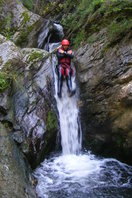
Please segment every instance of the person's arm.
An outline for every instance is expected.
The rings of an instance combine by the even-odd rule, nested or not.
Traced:
[[[59,53],[59,51],[58,49],[56,54],[58,59],[66,57],[65,56],[63,49],[61,52],[61,49]]]
[[[66,56],[72,59],[74,56],[74,54],[72,50],[68,50],[70,51],[67,51]]]
[[[63,49],[59,49],[58,51],[57,49],[57,57],[58,59],[68,57],[71,59],[74,57],[74,52],[73,54],[72,50],[68,50],[67,52],[62,50]]]

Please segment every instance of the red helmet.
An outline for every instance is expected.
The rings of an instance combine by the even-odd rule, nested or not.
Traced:
[[[63,39],[61,43],[63,47],[64,46],[69,46],[69,41],[67,39]]]

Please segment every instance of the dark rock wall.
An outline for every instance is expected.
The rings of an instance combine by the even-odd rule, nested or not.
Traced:
[[[32,185],[34,183],[34,179],[31,176],[31,171],[26,159],[22,153],[20,151],[14,142],[12,138],[12,127],[11,122],[4,122],[3,120],[2,124],[0,121],[0,196],[1,198],[10,197],[17,197],[19,196],[20,198],[27,197],[36,197],[35,192],[35,190],[33,190]],[[2,115],[6,115],[8,113],[5,111],[2,112],[2,109],[0,109],[1,119]]]
[[[82,127],[84,132],[83,139],[84,147],[90,148],[95,152],[111,156],[115,156],[126,161],[132,163],[131,157],[132,147],[132,138],[131,134],[132,128],[132,96],[131,98],[132,90],[132,40],[128,40],[124,38],[121,42],[105,50],[105,44],[107,40],[104,30],[98,34],[102,35],[101,39],[96,42],[92,44],[88,44],[78,49],[76,53],[76,62],[78,74],[78,78],[80,83],[80,97],[83,103],[82,107],[80,108],[81,112]]]

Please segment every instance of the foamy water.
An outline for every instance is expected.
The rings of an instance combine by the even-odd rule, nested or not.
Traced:
[[[98,159],[94,156],[90,154],[86,153],[87,154],[73,155],[61,155],[52,157],[49,159],[44,161],[41,165],[35,172],[35,176],[38,179],[37,192],[40,198],[63,198],[68,197],[75,198],[80,197],[78,198],[89,197],[131,197],[132,189],[132,167],[126,165],[114,159]]]

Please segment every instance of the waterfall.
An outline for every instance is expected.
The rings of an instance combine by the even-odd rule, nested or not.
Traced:
[[[72,97],[68,96],[66,83],[65,81],[63,82],[62,93],[62,99],[58,98],[57,93],[57,76],[55,72],[55,68],[57,63],[56,55],[52,55],[52,63],[54,75],[55,95],[54,94],[56,101],[59,114],[60,129],[61,133],[61,137],[62,153],[65,154],[78,154],[81,149],[81,128],[79,122],[78,111],[77,98],[77,94]],[[51,41],[53,31],[57,32],[57,35],[59,35],[59,39],[60,41],[63,35],[63,30],[62,26],[56,23],[53,23],[52,28],[53,26],[52,32],[51,30],[49,21],[47,21],[47,22],[43,29],[41,34],[39,35],[38,42],[38,47],[42,47],[50,52],[51,52],[60,45],[60,42],[56,42],[59,40],[55,40],[57,41],[53,43]],[[72,85],[73,89],[76,89],[75,76],[73,76],[72,79]]]
[[[63,154],[78,154],[81,148],[81,128],[79,124],[78,110],[77,99],[77,95],[75,95],[71,97],[68,96],[66,83],[65,81],[63,82],[62,93],[62,98],[60,99],[57,95],[57,76],[55,72],[55,67],[57,63],[56,57],[54,55],[52,58],[52,62],[54,74],[55,92],[55,96],[57,104],[57,109],[58,107],[60,125],[61,135],[61,140],[62,150]],[[74,75],[72,78],[72,86],[74,90],[76,88],[75,77]]]
[[[56,23],[57,22],[53,22],[49,20],[46,20],[43,27],[42,31],[39,36],[38,39],[38,48],[39,48],[49,51],[49,46],[53,44],[51,43],[57,43],[62,40],[63,36],[64,36],[63,29],[61,25]]]
[[[106,159],[97,157],[86,151],[84,153],[80,152],[81,148],[81,129],[78,116],[77,94],[69,98],[67,92],[67,87],[65,81],[63,84],[62,94],[62,98],[58,98],[57,93],[57,76],[55,72],[55,67],[57,63],[56,55],[52,55],[52,63],[54,75],[55,94],[54,95],[56,100],[59,116],[61,135],[62,153],[64,154],[57,153],[44,160],[39,167],[35,170],[34,175],[37,179],[38,182],[36,188],[37,195],[41,198],[71,198],[102,197],[106,197],[119,198],[124,197],[131,198],[132,192],[132,167],[127,165],[120,162],[115,159]],[[48,48],[50,52],[55,48],[61,44],[57,41],[53,43],[48,42]],[[73,89],[76,89],[75,76],[73,76],[72,81]],[[51,40],[51,36],[47,41]]]

